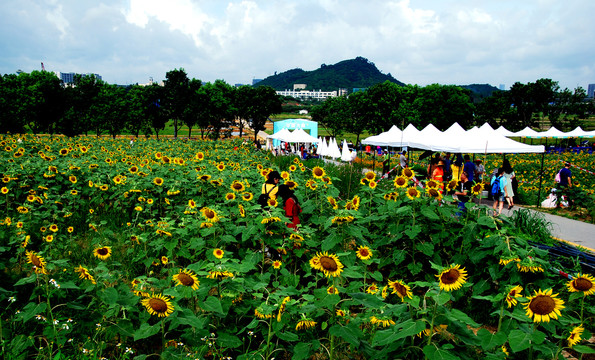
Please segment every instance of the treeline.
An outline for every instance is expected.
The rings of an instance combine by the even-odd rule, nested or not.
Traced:
[[[197,79],[189,79],[183,68],[167,72],[163,87],[156,84],[148,86],[133,85],[126,87],[108,84],[92,76],[76,76],[73,84],[65,85],[55,74],[45,71],[35,71],[31,73],[9,74],[0,77],[0,133],[32,133],[63,134],[69,136],[95,134],[109,134],[114,137],[119,134],[148,135],[158,135],[168,121],[173,121],[175,138],[183,124],[189,128],[188,137],[192,137],[192,129],[199,129],[201,137],[210,136],[218,139],[222,130],[236,125],[242,134],[245,123],[257,132],[264,129],[268,117],[272,114],[281,112],[281,100],[273,88],[264,86],[254,88],[250,86],[234,87],[220,80],[210,83],[203,83]]]
[[[344,132],[354,133],[358,138],[365,131],[375,134],[386,131],[395,125],[401,129],[410,123],[420,129],[431,123],[442,131],[446,129],[455,122],[466,128],[487,123],[496,128],[501,125],[512,131],[521,130],[527,126],[536,127],[546,117],[550,124],[561,130],[569,130],[581,125],[583,120],[595,112],[595,104],[592,99],[586,101],[586,91],[580,87],[572,91],[565,89],[561,91],[557,82],[547,79],[540,79],[535,82],[526,84],[516,83],[507,91],[496,91],[490,96],[477,101],[473,100],[471,91],[454,85],[441,85],[435,84],[422,87],[415,85],[400,86],[388,81],[373,86],[364,91],[351,94],[347,97],[331,98],[311,109],[311,118],[327,129],[332,136],[339,137]]]

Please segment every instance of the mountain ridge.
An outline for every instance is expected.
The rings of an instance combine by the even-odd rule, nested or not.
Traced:
[[[407,85],[393,77],[390,73],[385,74],[378,70],[374,63],[365,58],[359,56],[353,59],[344,60],[332,65],[323,64],[317,69],[310,71],[306,71],[300,68],[291,69],[268,77],[253,85],[254,86],[272,86],[276,91],[292,90],[294,84],[306,84],[305,90],[313,90],[332,91],[344,88],[350,94],[354,88],[367,88],[376,84],[388,81],[392,82],[401,86]],[[478,98],[482,98],[490,96],[495,91],[499,91],[499,89],[489,84],[471,84],[467,85],[456,85],[469,90]]]

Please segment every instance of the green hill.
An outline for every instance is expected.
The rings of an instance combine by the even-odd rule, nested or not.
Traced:
[[[312,90],[333,91],[341,88],[345,88],[350,92],[355,88],[366,88],[378,83],[382,83],[388,80],[402,86],[405,84],[397,80],[390,74],[383,74],[376,68],[375,64],[362,57],[358,57],[354,59],[345,60],[333,65],[322,64],[320,68],[312,71],[305,71],[299,68],[286,71],[266,78],[260,82],[258,82],[255,86],[265,85],[270,86],[279,91],[283,90],[292,89],[294,84],[307,84],[306,90]]]

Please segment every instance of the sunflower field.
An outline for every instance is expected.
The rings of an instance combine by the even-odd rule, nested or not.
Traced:
[[[574,259],[549,258],[547,252],[530,246],[531,236],[516,229],[508,217],[494,218],[490,209],[469,202],[461,208],[448,192],[459,184],[449,182],[443,191],[437,182],[419,183],[413,171],[405,171],[393,180],[380,180],[374,172],[363,173],[357,187],[347,195],[336,186],[344,180],[316,162],[304,162],[296,158],[276,169],[268,155],[238,141],[137,140],[131,147],[127,139],[44,137],[3,135],[2,144],[0,206],[5,212],[0,225],[0,302],[0,355],[6,359],[395,359],[562,359],[564,354],[595,354],[589,343],[595,318],[595,277],[584,272]],[[268,172],[278,170],[284,183],[294,189],[302,209],[298,230],[289,229],[280,199],[271,199],[266,209],[255,203]],[[513,165],[522,177],[524,162],[514,160]],[[570,280],[558,276],[560,268],[571,274]],[[478,195],[483,187],[478,184],[472,191]]]

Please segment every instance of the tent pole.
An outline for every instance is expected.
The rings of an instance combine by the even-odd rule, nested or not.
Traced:
[[[545,152],[543,152],[542,155],[541,161],[540,180],[538,192],[537,204],[535,205],[538,207],[540,207],[540,202],[541,196],[542,182],[543,174],[544,162]]]

